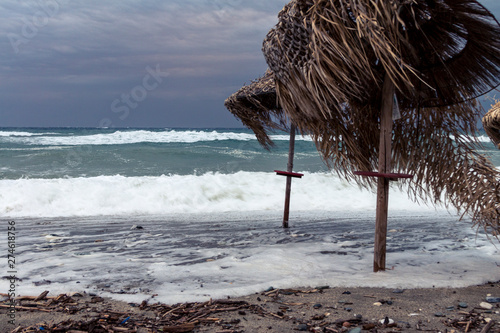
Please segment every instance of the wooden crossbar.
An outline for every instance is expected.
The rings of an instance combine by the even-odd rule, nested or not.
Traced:
[[[301,178],[305,175],[304,174],[291,172],[286,171],[274,170],[275,171],[277,175],[287,176],[297,178]]]
[[[383,173],[367,171],[356,171],[352,173],[356,174],[354,175],[366,176],[370,177],[387,178],[390,180],[397,180],[401,178],[405,179],[409,179],[414,177],[410,174],[394,173]]]

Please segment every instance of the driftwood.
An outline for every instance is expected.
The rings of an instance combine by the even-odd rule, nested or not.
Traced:
[[[450,320],[444,321],[445,325],[456,329],[460,331],[469,332],[478,329],[482,327],[480,332],[483,333],[489,332],[490,329],[494,326],[496,321],[492,320],[484,326],[484,319],[481,315],[484,309],[478,308],[474,308],[469,312],[461,311],[458,313],[464,316],[459,319]]]
[[[201,325],[211,325],[220,322],[220,318],[215,317],[214,314],[225,312],[249,311],[262,316],[274,316],[261,307],[242,301],[222,300],[210,301],[202,303],[184,303],[171,306],[162,304],[154,304],[150,305],[143,301],[138,307],[142,310],[155,312],[154,317],[140,316],[132,318],[129,313],[112,310],[102,310],[98,317],[85,321],[69,320],[54,324],[41,323],[31,327],[18,327],[11,333],[39,331],[41,326],[45,332],[86,332],[91,331],[96,333],[103,332],[136,332],[138,327],[146,328],[151,332],[161,331],[166,332],[190,332]],[[81,312],[86,312],[90,304],[95,304],[94,300],[105,301],[99,297],[93,297],[82,302],[79,297],[71,297],[65,294],[47,297],[48,291],[36,296],[25,296],[15,299],[15,311],[39,311],[48,313],[59,312],[74,314]],[[0,308],[12,308],[10,299],[0,304]],[[50,301],[43,303],[38,301],[47,299]],[[224,330],[230,332],[234,330]]]
[[[71,332],[75,333],[86,332],[100,333],[117,332],[177,332],[182,333],[186,332],[211,331],[210,327],[214,327],[216,332],[220,333],[224,332],[231,333],[242,332],[240,324],[249,315],[269,318],[273,320],[288,321],[295,327],[299,325],[311,332],[319,332],[315,327],[320,327],[322,332],[346,332],[346,328],[351,329],[357,327],[367,331],[373,331],[388,332],[387,328],[397,332],[406,330],[397,323],[385,324],[360,317],[353,317],[342,313],[330,316],[330,313],[319,312],[307,317],[300,315],[301,311],[305,307],[310,307],[313,303],[284,302],[286,296],[291,295],[303,299],[300,294],[323,293],[323,289],[275,289],[261,293],[257,298],[258,304],[228,299],[218,300],[210,300],[206,302],[168,305],[158,303],[154,304],[140,304],[143,308],[138,311],[116,311],[111,308],[111,304],[104,302],[99,305],[91,302],[89,297],[71,297],[64,294],[57,296],[60,301],[41,303],[36,303],[37,309],[25,305],[32,304],[35,297],[20,302],[16,307],[17,311],[66,312],[65,308],[67,304],[77,304],[78,312],[86,314],[85,319],[70,316],[66,319],[58,323],[42,323],[27,327],[21,325],[9,333],[48,332]],[[498,330],[491,330],[496,321],[484,322],[484,309],[473,308],[470,312],[461,311],[457,312],[461,318],[457,319],[453,316],[442,322],[447,326],[458,331],[481,331],[481,333],[496,332]],[[90,309],[96,310],[95,306],[101,306],[95,316],[87,316]],[[237,314],[242,320],[226,314],[222,315],[223,312]],[[139,309],[139,303],[133,306]],[[425,332],[425,328],[416,328]]]
[[[493,320],[492,320],[484,327],[483,328],[480,333],[488,333],[491,328],[495,325],[495,321]]]
[[[39,301],[43,299],[48,295],[49,291],[45,291],[43,292],[39,295],[39,296],[34,299],[35,302]]]
[[[53,310],[41,308],[35,306],[31,307],[23,306],[16,306],[15,308],[18,310],[38,311],[45,312],[53,312]],[[11,306],[9,305],[0,304],[0,308],[11,308]]]

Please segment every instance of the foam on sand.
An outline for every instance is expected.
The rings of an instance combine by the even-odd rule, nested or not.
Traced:
[[[279,288],[325,285],[347,287],[361,286],[399,288],[438,287],[462,287],[500,280],[500,255],[498,249],[483,236],[466,227],[468,222],[460,222],[446,213],[427,212],[419,213],[394,210],[390,213],[387,262],[388,271],[380,273],[372,273],[374,221],[372,213],[324,212],[305,212],[291,214],[291,230],[280,229],[281,213],[253,212],[202,214],[181,214],[154,217],[150,216],[41,219],[16,219],[17,245],[18,295],[37,295],[48,289],[53,294],[77,291],[92,292],[127,301],[139,302],[158,294],[153,300],[172,304],[187,301],[198,301],[244,295],[264,290],[271,286]],[[8,289],[9,281],[0,279],[0,290]],[[141,225],[143,229],[131,229],[131,225]],[[5,241],[0,247],[6,253]]]

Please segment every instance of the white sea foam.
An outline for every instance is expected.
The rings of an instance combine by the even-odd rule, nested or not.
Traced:
[[[491,142],[491,138],[485,135],[480,135],[482,136],[478,136],[477,138],[479,142],[487,143]]]
[[[142,177],[104,176],[84,178],[0,180],[0,214],[4,216],[64,216],[158,214],[196,212],[217,212],[267,210],[281,210],[283,206],[285,179],[272,173],[260,172],[240,172],[232,174],[208,173],[201,175],[174,175],[155,177]],[[375,194],[348,183],[331,173],[306,173],[304,179],[293,181],[291,208],[296,211],[323,210],[333,211],[344,210],[356,211],[373,210],[375,206]],[[431,208],[421,206],[408,200],[405,194],[394,188],[391,192],[390,206],[395,208],[414,211]]]
[[[134,130],[132,131],[116,131],[112,133],[106,133],[70,136],[58,135],[31,137],[30,133],[19,135],[11,134],[16,132],[3,132],[9,137],[11,142],[17,142],[25,144],[40,145],[108,145],[129,144],[149,142],[150,143],[191,143],[209,141],[223,141],[227,140],[246,141],[256,140],[255,134],[210,130],[212,131],[194,130],[170,130],[162,131]],[[271,138],[278,141],[283,140],[289,140],[289,135],[272,135]],[[302,140],[311,141],[310,137],[297,136],[296,140]]]
[[[57,133],[48,133],[50,132],[37,133],[21,131],[0,131],[0,137],[26,137],[39,136],[48,135],[59,134]]]
[[[476,235],[469,222],[460,222],[446,213],[426,212],[405,212],[397,210],[390,210],[388,243],[387,264],[388,270],[383,273],[372,273],[374,216],[372,212],[294,212],[291,216],[291,229],[287,231],[279,228],[281,214],[272,212],[244,212],[150,216],[42,219],[16,219],[16,258],[18,277],[16,292],[22,295],[37,295],[48,289],[52,295],[76,291],[96,292],[101,295],[139,303],[145,299],[173,304],[184,301],[197,301],[243,295],[261,291],[271,286],[279,288],[325,285],[347,287],[366,286],[396,288],[443,287],[455,288],[500,280],[500,269],[496,263],[500,261],[499,251],[483,235]],[[3,278],[0,282],[0,292],[9,289],[9,281]],[[140,224],[144,229],[131,230],[132,224]],[[6,242],[0,242],[0,250],[7,251]],[[35,285],[50,280],[50,285]]]
[[[486,135],[480,135],[476,137],[476,139],[478,142],[487,143],[491,142],[491,138]],[[464,141],[472,141],[472,137],[470,136],[463,136],[462,134],[461,139]],[[454,140],[455,140],[455,136],[451,135],[450,134],[450,138]]]

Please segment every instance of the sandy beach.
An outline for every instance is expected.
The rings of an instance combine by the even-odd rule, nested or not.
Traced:
[[[500,304],[494,298],[500,297],[500,282],[494,282],[465,288],[396,289],[376,288],[329,288],[323,285],[316,288],[277,289],[264,291],[243,297],[214,300],[201,303],[186,303],[170,305],[153,302],[138,304],[117,301],[97,295],[79,294],[67,295],[38,295],[16,300],[15,325],[9,324],[9,299],[2,302],[4,308],[0,309],[0,332],[215,332],[292,332],[296,331],[317,332],[471,332],[500,332]]]
[[[500,298],[500,258],[497,245],[471,227],[471,222],[442,207],[425,206],[409,200],[405,191],[392,190],[388,231],[387,273],[372,273],[375,205],[375,194],[348,183],[326,169],[313,143],[304,138],[296,138],[296,171],[305,173],[303,181],[294,181],[290,229],[284,230],[281,225],[285,181],[270,171],[285,163],[289,136],[275,136],[279,149],[271,154],[263,151],[251,132],[244,130],[125,130],[48,129],[42,130],[4,131],[5,156],[18,151],[13,157],[5,158],[8,177],[0,182],[4,220],[15,223],[15,250],[4,241],[3,253],[15,254],[16,294],[15,322],[10,324],[10,299],[0,295],[0,332],[350,332],[482,332],[498,332],[500,303],[486,303],[488,295]],[[93,151],[77,165],[60,165],[54,169],[53,161],[65,160],[74,151]],[[10,287],[9,277],[0,278],[0,292],[6,293]],[[494,155],[496,168],[500,166],[500,154],[491,144],[487,153]],[[203,169],[199,169],[199,156],[207,156]],[[153,160],[144,168],[144,162],[153,156]]]

